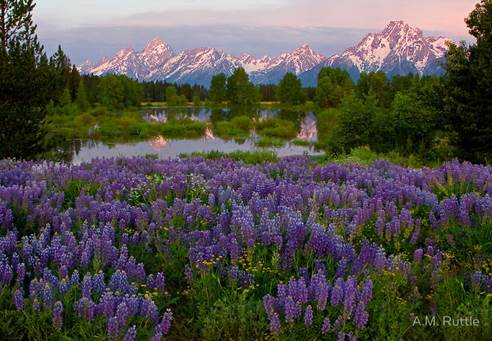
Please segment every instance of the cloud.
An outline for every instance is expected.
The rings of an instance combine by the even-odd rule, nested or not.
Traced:
[[[49,52],[54,52],[59,43],[69,55],[73,62],[80,63],[87,59],[98,60],[105,56],[111,56],[124,47],[130,47],[136,50],[142,49],[146,42],[156,36],[160,37],[164,40],[176,51],[198,47],[214,47],[235,55],[247,53],[259,56],[266,55],[277,55],[294,49],[305,43],[310,44],[315,50],[326,55],[331,55],[355,44],[366,34],[367,30],[343,28],[312,27],[308,28],[296,27],[280,27],[276,26],[260,27],[225,25],[214,25],[202,26],[180,25],[181,26],[158,27],[89,27],[66,30],[41,30],[40,35],[41,40]]]
[[[354,0],[350,1],[328,0],[298,0],[288,1],[281,6],[267,6],[259,9],[255,7],[250,9],[233,10],[228,8],[221,10],[213,8],[191,7],[185,10],[152,11],[136,14],[123,18],[117,19],[114,23],[118,25],[147,26],[169,26],[186,24],[201,25],[223,24],[269,26],[284,26],[307,27],[317,26],[328,27],[347,27],[366,28],[383,27],[389,20],[404,20],[413,25],[418,26],[425,30],[435,30],[463,35],[467,32],[463,20],[473,8],[476,0]]]

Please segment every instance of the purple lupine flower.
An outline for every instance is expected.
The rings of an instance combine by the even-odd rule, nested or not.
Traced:
[[[136,293],[136,288],[135,288],[131,285],[130,284],[127,275],[124,271],[116,270],[118,271],[114,272],[110,280],[109,286],[113,291],[128,294],[132,294]]]
[[[301,277],[297,282],[297,287],[296,291],[297,291],[296,295],[297,297],[297,301],[302,304],[307,304],[308,300],[308,289],[306,285],[305,279]]]
[[[270,295],[268,294],[263,297],[263,305],[266,312],[269,317],[273,315],[275,313],[274,304],[274,298]]]
[[[323,320],[322,329],[322,335],[326,335],[331,329],[331,325],[329,317],[327,317]]]
[[[56,330],[61,330],[63,323],[63,305],[61,301],[56,301],[53,307],[52,323]]]
[[[361,293],[360,299],[363,304],[366,305],[368,304],[372,297],[373,285],[373,283],[371,279],[367,279],[365,282],[364,286]]]
[[[87,273],[84,277],[82,281],[81,288],[83,298],[84,297],[90,298],[91,297],[92,287],[92,277],[90,273]]]
[[[51,307],[52,307],[54,298],[53,295],[53,290],[50,284],[46,283],[45,284],[42,291],[42,299],[44,308],[47,309]]]
[[[99,273],[92,277],[92,289],[96,294],[100,294],[105,291],[106,286],[104,280],[104,274],[101,270]]]
[[[139,315],[140,311],[141,303],[141,298],[135,295],[133,295],[129,297],[125,297],[125,302],[126,304],[130,315],[133,316]]]
[[[14,272],[13,271],[11,265],[6,262],[0,261],[0,284],[3,284],[7,286],[10,285],[11,282],[14,276]]]
[[[33,301],[32,306],[33,310],[37,312],[39,312],[41,310],[39,302],[37,298],[36,297]]]
[[[108,318],[114,316],[115,311],[117,307],[116,306],[117,303],[116,298],[112,292],[111,291],[107,291],[102,294],[99,304],[98,302],[98,314],[104,315]]]
[[[346,335],[343,331],[339,331],[341,332],[338,332],[337,337],[337,341],[345,341],[345,335]]]
[[[154,281],[154,288],[158,290],[159,292],[164,293],[165,291],[165,282],[166,284],[165,276],[162,272],[158,272],[160,273],[157,273]]]
[[[16,282],[18,286],[23,286],[23,284],[26,274],[26,265],[23,263],[19,263],[16,267]]]
[[[416,263],[420,263],[422,260],[423,254],[423,252],[424,254],[423,249],[419,248],[414,251],[414,262]]]
[[[141,307],[141,314],[146,318],[152,321],[157,322],[158,318],[158,309],[154,302],[150,299],[146,298],[142,300]]]
[[[344,307],[344,311],[347,316],[351,316],[353,311],[354,311],[356,302],[357,294],[357,283],[355,279],[353,278],[349,278],[351,279],[348,279],[345,285],[344,292],[345,290],[343,302]]]
[[[19,289],[17,289],[13,294],[13,300],[16,307],[17,311],[23,310],[25,307],[24,296],[23,292]]]
[[[184,274],[188,284],[191,284],[193,281],[193,273],[192,268],[188,265],[186,265],[185,268]]]
[[[336,320],[334,324],[335,329],[339,329],[342,328],[345,322],[345,321],[342,315],[340,315]]]
[[[356,341],[357,339],[355,335],[354,336],[352,332],[349,332],[347,335],[349,339],[349,341]]]
[[[163,336],[161,332],[158,332],[156,333],[151,337],[149,341],[162,341],[163,337]]]
[[[305,311],[304,320],[304,324],[307,326],[311,326],[313,322],[313,311],[311,305],[308,305]]]
[[[133,327],[129,328],[123,339],[123,341],[134,341],[136,339],[137,333],[136,326],[131,326]]]
[[[117,321],[118,329],[121,330],[125,327],[127,323],[130,316],[130,313],[128,308],[125,302],[121,302],[118,306],[116,311],[116,315],[115,316]]]
[[[173,317],[172,311],[169,309],[167,309],[163,316],[161,321],[156,327],[156,333],[159,332],[163,335],[167,335],[170,329],[172,323]]]
[[[281,328],[281,323],[279,317],[279,315],[275,312],[269,317],[270,319],[270,331],[273,336],[276,336],[280,334]]]
[[[335,276],[338,278],[344,276],[347,269],[348,263],[347,259],[345,258],[343,258],[339,261]]]
[[[112,317],[108,320],[107,327],[107,334],[109,339],[112,340],[116,340],[120,332],[120,327],[119,325],[116,317]]]
[[[473,273],[472,280],[472,284],[474,288],[479,288],[482,280],[482,273],[480,271],[476,271]]]
[[[421,221],[420,219],[416,219],[415,224],[414,230],[410,240],[410,242],[413,246],[414,245],[417,243],[419,236],[420,238],[420,233]]]
[[[359,302],[355,310],[355,314],[354,319],[357,329],[362,330],[364,329],[368,321],[368,317],[369,317],[367,312],[365,309],[365,305],[363,302]]]
[[[72,286],[78,285],[80,282],[80,276],[78,270],[74,270],[74,272],[72,274],[70,281]]]
[[[75,308],[77,312],[78,317],[83,318],[89,321],[93,321],[95,314],[95,305],[93,301],[85,297],[83,297],[75,304]]]
[[[335,283],[334,287],[332,288],[331,299],[331,305],[334,307],[338,306],[342,301],[343,299],[344,290],[343,285],[344,285],[343,280],[342,278],[338,278]]]
[[[285,318],[287,323],[294,323],[296,319],[300,317],[301,312],[301,308],[298,304],[294,302],[293,298],[289,295],[286,299],[285,304]]]
[[[314,298],[317,302],[317,306],[318,310],[323,311],[326,307],[328,301],[330,288],[326,280],[325,274],[321,271],[314,275],[310,282],[310,289],[312,294]]]
[[[64,278],[68,276],[69,272],[69,270],[67,266],[66,265],[62,265],[61,267],[60,265],[59,272],[59,276],[62,278]]]
[[[281,283],[280,282],[277,286],[277,293],[279,298],[281,299],[285,299],[287,296],[287,286],[285,284]]]

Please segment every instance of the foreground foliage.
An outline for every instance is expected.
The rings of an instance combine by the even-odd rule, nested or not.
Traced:
[[[57,163],[0,161],[0,332],[4,340],[37,339],[89,339],[160,340],[165,337],[171,340],[269,339],[288,340],[306,339],[347,340],[440,340],[484,340],[492,334],[490,322],[492,283],[492,168],[453,161],[435,169],[413,170],[378,160],[367,167],[350,164],[330,164],[318,166],[307,158],[295,157],[272,162],[237,154],[237,160],[249,158],[252,165],[226,158],[218,153],[206,157],[162,161],[149,158],[95,160],[78,166]],[[423,322],[426,316],[479,319],[478,327],[414,325],[416,316]]]

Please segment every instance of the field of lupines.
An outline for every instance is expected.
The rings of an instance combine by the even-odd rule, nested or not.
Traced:
[[[453,161],[435,169],[413,170],[378,161],[367,167],[352,165],[319,165],[301,156],[253,165],[227,159],[207,160],[202,158],[155,160],[142,158],[97,160],[78,166],[59,163],[0,161],[0,334],[2,340],[199,340],[464,340],[491,340],[492,331],[492,168]],[[425,316],[479,319],[479,326],[424,326]]]

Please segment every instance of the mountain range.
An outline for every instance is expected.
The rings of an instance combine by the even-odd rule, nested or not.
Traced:
[[[243,67],[248,73],[255,84],[263,84],[278,83],[287,72],[291,72],[299,76],[304,86],[314,86],[320,69],[324,67],[338,67],[347,71],[354,80],[358,79],[361,72],[382,71],[389,76],[409,74],[429,75],[442,73],[441,64],[445,58],[449,39],[442,37],[425,37],[421,29],[410,26],[402,21],[391,21],[381,33],[370,33],[356,46],[350,48],[342,53],[327,57],[312,50],[309,45],[305,44],[291,52],[274,57],[267,56],[257,57],[246,54],[237,57],[214,48],[197,48],[179,52],[173,51],[171,47],[159,38],[154,38],[140,52],[126,47],[111,58],[104,58],[96,64],[88,61],[78,67],[81,73],[98,75],[115,74],[122,74],[141,81],[165,81],[171,83],[184,83],[202,85],[208,87],[213,76],[222,72],[229,76],[239,67]]]

